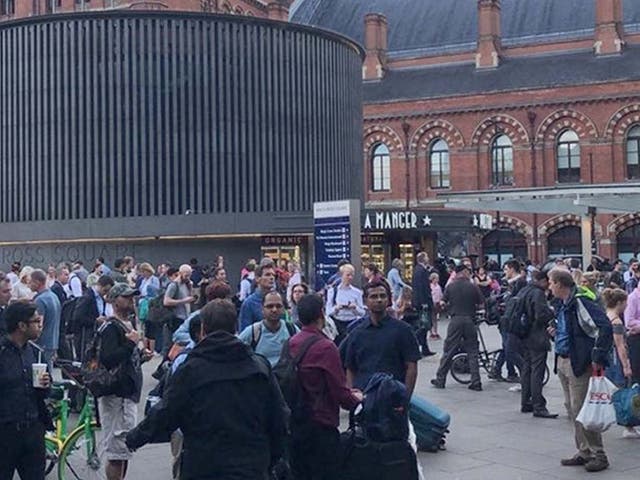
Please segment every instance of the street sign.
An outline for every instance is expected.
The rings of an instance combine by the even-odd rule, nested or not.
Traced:
[[[346,200],[330,202],[314,202],[314,239],[315,261],[315,286],[316,290],[323,288],[327,281],[337,270],[337,264],[340,260],[345,259],[352,263],[360,261],[360,205],[358,200]]]

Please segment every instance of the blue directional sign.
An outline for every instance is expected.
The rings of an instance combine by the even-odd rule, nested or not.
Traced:
[[[327,281],[337,270],[337,263],[343,259],[352,260],[352,223],[353,219],[349,201],[338,201],[334,202],[320,202],[314,204],[314,231],[315,253],[315,286],[316,290],[323,288]],[[360,232],[355,232],[359,238]]]

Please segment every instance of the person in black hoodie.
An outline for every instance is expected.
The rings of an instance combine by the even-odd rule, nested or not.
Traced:
[[[159,437],[180,428],[184,436],[181,471],[181,480],[266,480],[271,467],[279,465],[283,454],[287,428],[287,408],[268,361],[257,355],[234,335],[237,323],[235,306],[228,300],[216,299],[205,306],[200,313],[204,337],[174,374],[160,404],[133,430],[127,436],[126,444],[132,451]]]

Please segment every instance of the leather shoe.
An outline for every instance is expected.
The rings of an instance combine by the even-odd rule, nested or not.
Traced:
[[[468,389],[475,391],[482,391],[482,387],[481,384],[472,384],[468,386]]]
[[[432,386],[438,389],[443,389],[445,388],[445,384],[437,379],[432,379],[431,382]]]
[[[551,413],[547,410],[543,410],[535,411],[533,413],[533,417],[541,418],[554,419],[558,417],[558,414]]]
[[[530,405],[524,405],[522,406],[521,407],[521,413],[532,413],[533,411],[533,407]]]

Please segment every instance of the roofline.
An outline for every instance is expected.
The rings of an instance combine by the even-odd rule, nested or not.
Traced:
[[[60,22],[71,20],[104,19],[113,18],[159,18],[192,19],[204,20],[216,18],[234,23],[246,23],[284,29],[317,35],[342,44],[352,49],[364,60],[365,52],[362,46],[352,39],[335,31],[317,27],[296,23],[256,17],[217,13],[167,10],[160,11],[109,9],[92,11],[60,13],[19,18],[0,22],[0,31],[18,26]]]

